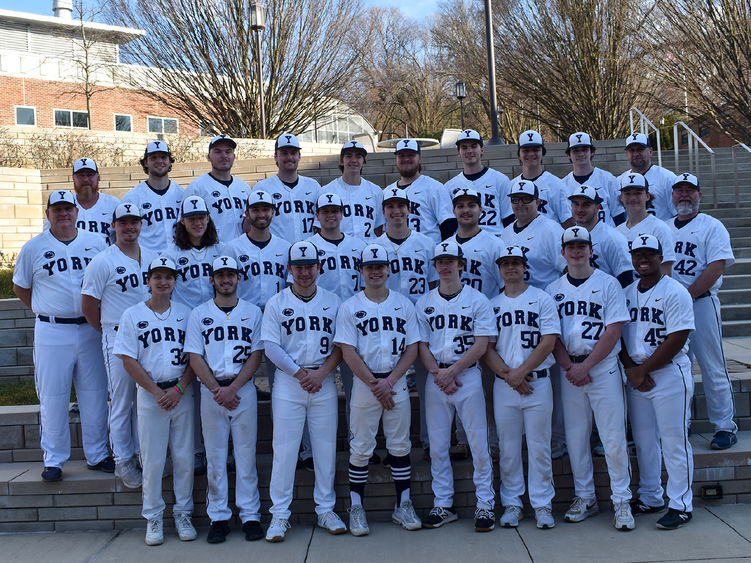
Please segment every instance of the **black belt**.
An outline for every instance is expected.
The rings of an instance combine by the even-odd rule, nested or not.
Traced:
[[[58,324],[79,325],[86,324],[87,322],[86,318],[82,316],[83,317],[66,318],[68,317],[52,317],[44,315],[38,315],[37,317],[40,321],[50,323]]]
[[[439,362],[438,365],[440,369],[446,369],[451,367],[456,363],[443,363]],[[473,368],[477,366],[477,363],[475,363],[464,369],[468,369]]]
[[[390,374],[392,372],[386,372],[380,373],[372,372],[372,374],[375,378],[379,379],[383,379],[387,378]]]
[[[585,361],[588,356],[587,354],[583,355],[579,355],[577,356],[569,355],[570,360],[574,363],[581,363]]]
[[[168,381],[156,382],[156,385],[161,389],[166,390],[170,389],[174,387],[179,383],[179,379],[174,379]]]
[[[533,371],[530,373],[535,375],[536,379],[540,379],[548,377],[549,373],[549,369],[544,369],[542,370]],[[498,374],[494,374],[500,379],[506,380],[504,378]]]
[[[223,379],[217,379],[217,384],[221,387],[227,387],[233,383],[236,379],[236,375],[235,377]]]
[[[321,365],[316,365],[318,366],[302,366],[304,370],[305,369],[320,369]]]
[[[704,298],[709,297],[711,296],[711,292],[709,290],[704,293],[696,297],[695,301],[696,300]]]

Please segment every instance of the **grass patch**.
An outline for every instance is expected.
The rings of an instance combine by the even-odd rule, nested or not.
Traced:
[[[13,284],[12,280],[13,270],[11,269],[0,269],[0,298],[2,299],[15,297],[15,294],[13,292]]]
[[[34,381],[22,381],[20,382],[0,385],[0,406],[33,405],[39,403],[35,388]],[[70,401],[75,403],[76,399],[75,392],[72,388]]]

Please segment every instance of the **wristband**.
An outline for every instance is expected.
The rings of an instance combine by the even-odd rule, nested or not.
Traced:
[[[178,390],[181,395],[184,395],[184,391],[178,382],[174,387],[175,388]]]
[[[388,384],[393,391],[393,385],[389,378],[390,377],[386,377],[385,379]]]

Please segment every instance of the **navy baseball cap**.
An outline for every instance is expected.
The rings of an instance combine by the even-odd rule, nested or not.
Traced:
[[[500,264],[504,259],[513,258],[518,258],[522,259],[525,264],[527,263],[527,258],[523,250],[520,246],[512,245],[514,246],[507,246],[496,260],[496,264]]]
[[[237,143],[231,138],[225,134],[219,134],[212,138],[208,148],[209,150],[218,144],[223,143],[230,145],[233,149],[237,147]]]
[[[483,147],[483,140],[481,136],[477,131],[470,129],[466,129],[459,133],[458,137],[457,135],[456,145],[458,148],[462,141],[473,141],[478,142]]]
[[[379,244],[372,243],[363,248],[361,255],[361,266],[372,265],[389,265],[388,253],[386,249]]]
[[[662,254],[662,249],[661,244],[655,236],[648,234],[640,234],[629,243],[630,251],[632,253],[638,250],[645,249],[654,251]]]
[[[694,175],[689,173],[682,173],[678,174],[672,186],[673,189],[682,184],[688,184],[694,187],[701,192],[701,189],[698,178]]]
[[[569,243],[580,242],[584,242],[592,245],[591,238],[589,231],[585,228],[580,226],[572,226],[565,230],[561,238],[562,247]]]
[[[316,264],[319,262],[318,255],[318,249],[314,244],[308,241],[298,241],[291,246],[289,250],[289,265],[307,265]]]
[[[133,203],[120,203],[116,208],[113,214],[113,223],[119,220],[130,217],[135,217],[141,219],[142,217],[139,207]]]
[[[181,208],[181,217],[188,217],[198,215],[206,215],[210,214],[205,201],[202,197],[195,195],[184,198]]]
[[[229,256],[220,256],[215,259],[212,264],[212,275],[222,270],[229,270],[238,271],[237,263],[235,259]]]
[[[94,160],[90,158],[79,158],[74,162],[73,167],[73,175],[83,170],[90,170],[98,173],[98,168]]]
[[[394,153],[397,154],[404,151],[412,151],[417,153],[421,153],[421,149],[419,143],[414,139],[400,139],[396,145]]]
[[[157,257],[150,263],[147,274],[151,274],[155,269],[166,269],[176,273],[177,269],[173,260],[167,257]]]

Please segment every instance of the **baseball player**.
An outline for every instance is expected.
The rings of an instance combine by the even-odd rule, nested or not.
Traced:
[[[89,469],[114,472],[114,463],[107,450],[107,382],[104,370],[100,336],[86,321],[81,308],[81,284],[86,266],[106,245],[103,238],[97,234],[77,229],[76,224],[78,212],[73,194],[69,191],[57,190],[50,193],[45,213],[51,228],[26,242],[19,253],[13,275],[13,292],[36,316],[34,331],[34,360],[35,386],[40,405],[41,445],[43,452],[44,469],[41,475],[45,481],[59,481],[62,477],[62,467],[70,455],[70,439],[68,414],[71,384],[75,385],[80,411],[84,455]]]
[[[173,240],[180,209],[184,194],[183,188],[168,177],[174,159],[166,142],[159,140],[148,143],[140,163],[148,178],[134,187],[123,196],[121,202],[135,204],[142,213],[143,224],[139,240],[141,246],[158,253],[163,251]]]
[[[626,440],[625,401],[622,378],[617,356],[620,346],[621,328],[629,319],[622,289],[615,278],[591,267],[592,245],[589,233],[584,227],[573,226],[563,232],[561,252],[567,263],[568,273],[548,286],[546,290],[553,297],[561,322],[561,337],[556,341],[554,356],[566,375],[561,388],[566,439],[574,481],[575,497],[565,516],[566,522],[580,522],[599,511],[595,492],[590,441],[593,413],[604,449],[610,481],[614,511],[614,527],[619,530],[632,530],[635,526],[630,507],[630,467]]]
[[[572,215],[577,225],[585,228],[589,231],[593,247],[592,266],[616,278],[624,289],[633,281],[633,272],[629,254],[628,242],[622,234],[605,222],[598,219],[601,214],[603,201],[595,188],[587,185],[579,185],[568,198],[571,203]]]
[[[395,151],[396,165],[400,178],[385,189],[401,189],[405,191],[410,202],[409,219],[409,224],[412,230],[427,236],[433,241],[433,245],[445,239],[456,231],[456,221],[452,212],[449,194],[441,183],[428,176],[422,175],[421,147],[415,139],[402,139],[397,143]]]
[[[543,158],[547,151],[540,133],[533,130],[527,130],[520,134],[518,141],[517,155],[522,167],[522,173],[511,181],[511,185],[522,180],[532,182],[536,185],[539,192],[539,202],[538,207],[540,213],[561,224],[564,228],[573,224],[567,199],[568,191],[563,181],[549,172],[543,170]]]
[[[180,541],[192,541],[198,536],[191,522],[193,506],[193,430],[194,426],[192,392],[193,371],[188,367],[187,355],[183,351],[190,308],[170,299],[176,283],[177,267],[171,259],[160,256],[150,264],[146,282],[151,292],[150,298],[129,308],[122,314],[113,352],[122,359],[125,369],[137,385],[137,409],[143,471],[142,498],[142,516],[147,520],[146,545],[158,545],[163,543],[163,515],[165,504],[162,495],[162,481],[168,446],[173,464],[174,520]]]
[[[356,536],[368,535],[369,530],[363,505],[364,492],[368,477],[368,463],[376,445],[376,433],[382,420],[388,455],[385,463],[390,467],[396,491],[396,501],[391,520],[408,530],[418,530],[423,526],[415,512],[410,496],[411,464],[409,454],[411,449],[410,434],[411,408],[405,373],[416,358],[420,338],[413,304],[407,297],[386,287],[390,261],[385,248],[377,244],[370,244],[363,249],[360,265],[365,285],[364,290],[344,301],[337,314],[335,343],[341,347],[344,359],[356,376],[351,399],[349,477],[351,506],[350,511],[350,532]]]
[[[461,247],[451,240],[437,244],[434,253],[434,264],[440,279],[439,286],[420,298],[416,305],[420,336],[419,352],[423,362],[431,375],[426,386],[427,419],[431,421],[430,436],[432,486],[434,496],[434,506],[423,522],[423,527],[436,528],[459,518],[453,506],[454,487],[449,452],[451,429],[455,410],[463,423],[472,455],[474,470],[473,478],[477,503],[475,513],[475,530],[481,532],[492,530],[495,525],[492,465],[488,447],[486,410],[480,370],[477,362],[485,353],[489,337],[495,335],[493,316],[488,299],[477,290],[460,282],[464,259]]]
[[[269,299],[264,313],[262,335],[267,355],[277,367],[272,394],[273,440],[273,458],[270,489],[272,519],[266,534],[266,541],[282,542],[289,527],[290,507],[293,495],[296,460],[305,421],[309,425],[315,471],[314,500],[316,504],[317,524],[333,534],[345,534],[346,527],[334,510],[336,496],[334,488],[335,473],[338,394],[332,373],[341,360],[341,349],[334,345],[336,316],[341,303],[337,295],[317,286],[316,281],[321,265],[318,259],[318,250],[309,240],[293,243],[289,251],[289,267],[294,283]]]
[[[387,223],[387,231],[375,241],[386,249],[390,258],[390,271],[385,285],[390,289],[406,295],[414,304],[420,296],[437,286],[438,277],[432,264],[434,243],[427,235],[410,230],[410,211],[412,207],[406,191],[400,188],[390,187],[384,190],[383,213]],[[420,403],[420,437],[423,448],[423,458],[429,461],[429,429],[426,421],[425,402],[425,388],[427,371],[418,357],[414,365],[415,383]]]
[[[113,213],[112,230],[115,235],[115,242],[92,259],[84,273],[82,291],[82,311],[90,325],[102,334],[102,347],[110,397],[109,420],[110,441],[116,464],[115,473],[127,488],[137,488],[141,486],[141,472],[137,466],[138,441],[136,415],[136,388],[135,383],[124,368],[122,362],[113,352],[121,314],[128,308],[149,298],[146,283],[148,267],[158,254],[138,244],[142,225],[141,212],[135,204],[123,201]]]
[[[341,198],[343,205],[343,218],[341,228],[345,234],[361,239],[367,242],[376,238],[382,234],[384,222],[382,214],[382,189],[373,183],[361,177],[362,168],[366,162],[367,151],[362,144],[357,141],[353,140],[345,143],[340,152],[340,162],[339,167],[343,175],[321,188],[321,193],[335,193]]]
[[[646,178],[652,198],[650,212],[654,213],[657,218],[665,221],[675,216],[676,212],[672,200],[672,186],[676,178],[675,174],[669,170],[657,165],[653,165],[651,161],[653,150],[649,138],[643,133],[633,133],[625,139],[625,149],[631,168],[619,176],[619,181],[630,174],[637,173],[642,175]],[[666,251],[668,247],[661,241]]]
[[[586,185],[594,188],[601,200],[598,215],[599,220],[611,226],[622,223],[626,219],[625,212],[619,200],[619,182],[611,173],[593,165],[593,160],[596,149],[589,134],[582,132],[576,132],[569,136],[566,153],[573,167],[572,171],[562,179],[568,190],[567,195],[570,196],[576,192],[581,185]]]
[[[482,214],[480,218],[480,227],[494,235],[500,236],[504,227],[514,220],[513,213],[506,197],[510,188],[510,183],[508,177],[501,173],[485,166],[482,162],[484,147],[483,139],[477,131],[468,129],[463,131],[458,135],[456,143],[458,153],[463,165],[463,172],[446,182],[445,186],[450,196],[459,188],[471,187],[480,195],[481,199]]]
[[[648,212],[648,205],[653,196],[646,178],[639,173],[623,175],[619,178],[621,193],[620,197],[627,214],[627,220],[616,227],[619,232],[624,235],[630,244],[639,234],[651,234],[659,240],[664,251],[663,256],[662,273],[671,276],[673,263],[675,259],[673,234],[667,224],[660,220],[654,215]]]
[[[693,394],[693,379],[687,352],[687,339],[694,326],[691,296],[679,282],[661,273],[662,252],[659,241],[650,234],[636,237],[631,246],[633,265],[640,278],[626,289],[626,299],[631,321],[623,329],[623,344],[619,356],[625,368],[627,379],[628,412],[636,448],[639,470],[638,499],[632,501],[632,513],[636,515],[662,512],[665,508],[661,478],[662,460],[668,473],[667,491],[669,499],[669,512],[657,521],[657,528],[676,529],[688,522],[692,515],[692,490],[693,456],[688,434],[690,406]]]
[[[237,145],[235,141],[226,135],[221,134],[212,138],[208,150],[207,158],[211,165],[211,171],[200,176],[188,185],[185,191],[185,195],[197,195],[202,197],[205,201],[215,224],[220,242],[225,243],[243,234],[243,218],[250,188],[246,182],[230,173],[235,160],[235,149]]]
[[[271,234],[281,238],[296,241],[308,238],[314,234],[315,208],[321,187],[315,179],[297,174],[301,156],[301,150],[298,138],[290,133],[283,133],[275,143],[274,157],[278,170],[277,174],[257,182],[252,189],[265,191],[271,195],[275,211],[275,217],[271,227]]]
[[[697,330],[689,336],[689,353],[696,357],[700,367],[706,399],[708,417],[716,430],[711,443],[712,449],[728,449],[737,442],[737,427],[733,420],[735,412],[733,393],[722,346],[722,325],[719,300],[717,296],[725,269],[735,262],[728,231],[720,221],[699,211],[701,191],[697,177],[686,173],[678,176],[673,187],[672,198],[678,215],[667,223],[675,240],[675,253],[676,261],[673,265],[673,277],[687,288],[693,300],[693,308]]]
[[[522,496],[525,490],[522,462],[522,436],[526,433],[530,503],[535,510],[538,529],[547,529],[555,525],[551,510],[554,493],[551,453],[551,420],[553,405],[553,393],[548,370],[554,363],[552,352],[556,339],[560,334],[560,323],[553,300],[543,290],[528,286],[524,280],[526,260],[520,246],[508,246],[497,261],[505,286],[503,292],[490,301],[496,321],[496,336],[492,337],[485,356],[486,363],[496,374],[493,392],[493,398],[500,448],[501,502],[505,509],[499,523],[504,527],[517,527],[522,515]]]
[[[252,379],[261,362],[263,345],[260,335],[262,314],[258,307],[238,296],[237,292],[240,275],[236,261],[230,255],[217,257],[212,266],[211,282],[215,290],[215,296],[192,311],[189,319],[184,351],[189,354],[191,367],[201,382],[201,415],[207,461],[207,514],[211,521],[207,543],[222,543],[230,532],[229,521],[232,516],[228,495],[227,456],[230,435],[232,439],[236,470],[235,485],[235,500],[246,541],[254,541],[263,537],[260,521],[260,500],[256,465],[257,415],[256,389]]]

